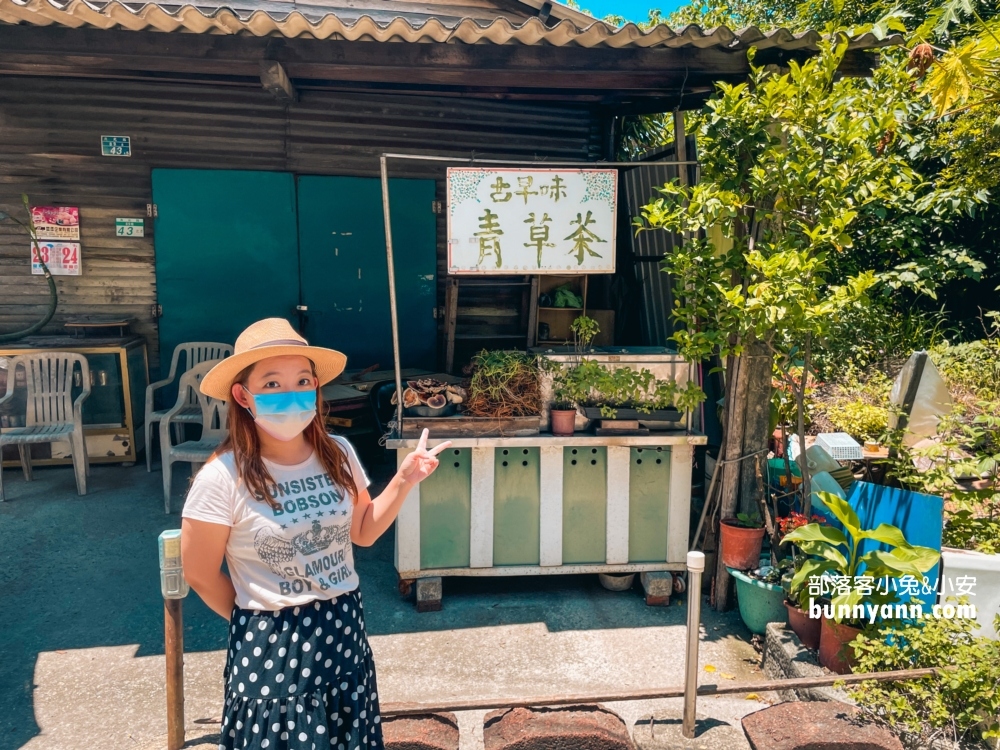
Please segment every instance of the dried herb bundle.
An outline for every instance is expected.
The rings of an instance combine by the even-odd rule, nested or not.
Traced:
[[[483,351],[473,357],[465,371],[470,377],[467,388],[465,415],[498,419],[539,415],[541,407],[538,363],[535,357],[516,352]]]

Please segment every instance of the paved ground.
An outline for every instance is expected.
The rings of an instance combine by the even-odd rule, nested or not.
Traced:
[[[77,497],[69,468],[37,469],[30,485],[11,469],[5,471],[8,501],[0,509],[0,748],[43,750],[146,748],[164,733],[162,601],[159,592],[156,538],[161,529],[179,527],[179,515],[163,515],[160,471],[107,466],[93,468],[88,497]],[[356,550],[369,631],[376,658],[381,696],[385,701],[428,701],[458,697],[499,697],[532,694],[573,694],[682,684],[685,607],[647,608],[638,590],[622,593],[605,592],[593,576],[445,580],[444,611],[420,615],[397,594],[390,531],[374,548]],[[189,738],[213,733],[221,706],[224,623],[193,595],[185,601],[187,719]],[[747,632],[735,613],[720,616],[705,607],[702,662],[718,669],[702,680],[713,683],[724,673],[742,682],[761,678]],[[732,723],[765,704],[738,697],[701,700],[698,713]],[[611,704],[629,723],[680,708],[677,700]],[[482,712],[460,714],[464,748],[481,747]],[[177,473],[174,486],[186,484]]]

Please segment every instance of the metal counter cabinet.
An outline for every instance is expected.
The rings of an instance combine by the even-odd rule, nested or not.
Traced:
[[[577,436],[560,438],[544,435],[514,438],[454,438],[453,446],[439,456],[440,468],[410,493],[397,518],[395,564],[404,594],[416,582],[418,609],[429,610],[440,607],[442,576],[500,576],[642,572],[649,602],[654,581],[670,578],[670,571],[683,571],[688,550],[693,447],[707,442],[703,435],[681,431],[639,436]],[[388,442],[400,463],[417,444],[417,439],[395,439]],[[432,438],[429,445],[444,441]]]

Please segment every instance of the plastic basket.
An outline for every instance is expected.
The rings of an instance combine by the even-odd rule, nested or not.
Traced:
[[[842,433],[825,433],[817,435],[815,444],[821,447],[834,459],[839,461],[860,460],[863,456],[862,446],[848,434]]]

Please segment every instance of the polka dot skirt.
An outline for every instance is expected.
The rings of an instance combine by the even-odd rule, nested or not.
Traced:
[[[384,750],[374,666],[365,631],[360,592],[356,590],[332,599],[272,612],[235,608],[232,615],[226,670],[226,695],[219,750]]]

